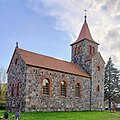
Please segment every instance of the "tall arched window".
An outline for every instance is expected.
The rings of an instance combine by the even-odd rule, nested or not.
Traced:
[[[60,94],[61,96],[65,96],[66,98],[67,86],[65,81],[61,81],[60,88]]]
[[[19,83],[17,83],[17,98],[19,95]]]
[[[77,55],[78,53],[78,47],[76,46],[74,51],[74,55]]]
[[[12,84],[11,91],[11,95],[13,98],[14,94],[14,84]]]
[[[91,54],[92,53],[91,46],[90,44],[88,48],[88,53]]]
[[[50,83],[48,78],[45,78],[43,81],[43,95],[49,95],[50,93]]]
[[[79,48],[78,52],[79,51],[80,54],[82,51],[82,46],[80,44]]]
[[[92,47],[92,54],[95,54],[95,49],[96,48]]]
[[[15,65],[19,64],[18,63],[18,59],[15,60]]]
[[[100,93],[100,86],[98,84],[96,89],[98,93],[99,91]]]
[[[75,97],[80,97],[80,91],[81,93],[80,89],[80,85],[81,84],[77,83],[75,85]]]

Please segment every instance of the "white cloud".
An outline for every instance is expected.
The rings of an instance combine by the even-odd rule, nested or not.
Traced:
[[[100,50],[106,62],[108,59],[108,57],[112,56],[116,65],[120,64],[120,58],[119,54],[120,48],[119,49],[120,44],[119,40],[120,36],[120,6],[120,1],[118,0],[72,0],[26,0],[28,3],[29,7],[38,13],[47,16],[54,17],[56,20],[56,24],[55,29],[60,30],[67,32],[70,37],[71,35],[71,40],[75,40],[79,33],[81,27],[83,23],[84,18],[84,9],[88,9],[87,14],[88,18],[87,19],[90,30],[94,40],[99,43],[100,43]],[[44,11],[45,12],[42,11],[41,6],[43,7]]]

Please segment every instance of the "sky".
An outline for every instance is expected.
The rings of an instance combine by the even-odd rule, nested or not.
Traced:
[[[95,41],[100,44],[99,46],[99,50],[106,64],[110,56],[115,64],[120,70],[120,6],[120,0],[0,0],[0,59],[0,66],[1,66],[7,69],[9,65],[11,59],[17,42],[18,41],[20,48],[41,54],[69,61],[71,60],[71,51],[70,44],[74,42],[77,38],[84,22],[84,14],[85,16],[84,9],[88,10],[87,11],[87,22],[92,36]]]

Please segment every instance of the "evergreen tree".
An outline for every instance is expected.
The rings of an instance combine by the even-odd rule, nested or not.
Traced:
[[[116,67],[115,69],[113,62],[112,64],[112,60],[110,57],[109,60],[105,68],[105,82],[104,87],[105,95],[104,93],[105,97],[106,98],[104,99],[109,101],[109,108],[111,108],[111,102],[113,101],[117,102],[120,98],[120,84],[119,86],[120,82],[119,79],[120,81],[120,72]]]

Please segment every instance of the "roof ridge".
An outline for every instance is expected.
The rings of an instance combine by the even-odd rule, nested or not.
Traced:
[[[19,50],[20,50],[34,54],[44,56],[42,57],[47,57],[53,59],[65,62],[72,63],[71,61],[66,61],[62,59],[60,59],[53,57],[45,55],[39,53],[28,51],[30,50],[25,50],[21,48],[15,48]]]
[[[51,57],[44,55],[40,54],[25,50],[20,48],[16,48],[16,52],[17,50],[18,52],[22,58],[24,62],[28,65],[30,65],[43,68],[49,69],[57,71],[59,71],[67,73],[79,75],[79,76],[90,77],[83,69],[79,67],[75,64],[73,62],[69,62],[64,60],[56,59],[58,58]]]

